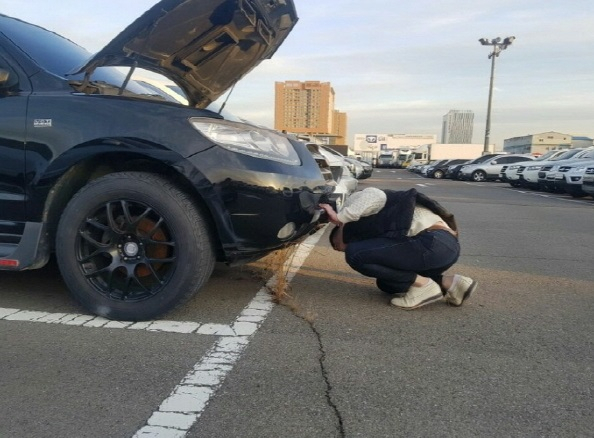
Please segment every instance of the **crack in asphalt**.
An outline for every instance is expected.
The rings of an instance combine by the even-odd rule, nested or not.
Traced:
[[[306,322],[316,337],[317,338],[320,355],[318,360],[320,365],[321,374],[326,386],[325,395],[327,403],[333,411],[338,423],[338,432],[340,438],[345,438],[346,434],[345,434],[343,418],[338,408],[332,399],[332,386],[329,379],[328,373],[325,366],[326,353],[321,339],[321,335],[312,321],[295,311],[297,309],[292,309],[294,315]]]

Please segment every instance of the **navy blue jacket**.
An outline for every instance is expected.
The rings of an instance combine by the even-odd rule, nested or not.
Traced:
[[[407,191],[382,190],[386,193],[387,198],[385,206],[376,214],[360,218],[358,221],[348,223],[344,225],[343,232],[343,239],[345,243],[379,237],[385,237],[392,238],[400,236],[406,236],[411,226],[414,209],[417,203],[422,206],[427,208],[442,218],[453,230],[457,231],[457,226],[453,215],[437,202],[413,188]]]

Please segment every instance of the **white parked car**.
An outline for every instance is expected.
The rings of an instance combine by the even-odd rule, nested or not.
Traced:
[[[358,180],[353,176],[349,167],[343,155],[325,146],[316,144],[319,151],[326,159],[329,165],[334,178],[337,184],[334,194],[338,194],[340,195],[336,202],[337,204],[337,208],[340,208],[348,196],[354,192],[358,186]],[[311,145],[307,144],[309,148]]]
[[[572,158],[568,160],[561,160],[549,168],[549,166],[544,167],[539,171],[538,180],[539,185],[543,190],[551,192],[559,191],[556,185],[557,175],[559,173],[568,171],[570,167],[576,164],[580,164],[585,161],[583,160],[590,161],[594,160],[594,148],[589,148],[577,154]]]
[[[561,165],[555,175],[554,184],[554,192],[566,193],[576,198],[589,195],[582,189],[583,178],[587,168],[594,165],[594,160],[590,161],[589,159],[586,160],[579,160],[571,164]]]
[[[586,194],[592,196],[594,199],[594,165],[589,165],[585,170],[584,175],[582,179],[582,189]]]
[[[349,167],[351,172],[355,178],[359,180],[368,178],[372,175],[373,170],[372,166],[368,163],[357,159],[352,157],[343,157],[347,163]]]
[[[575,149],[571,149],[567,150],[561,154],[547,160],[543,161],[534,160],[534,162],[526,165],[521,162],[516,174],[519,181],[519,185],[523,187],[535,189],[539,188],[538,175],[541,170],[547,168],[549,169],[559,161],[567,160],[583,152],[584,148],[579,148]]]
[[[536,166],[541,163],[552,159],[566,152],[566,148],[565,150],[558,150],[550,151],[545,154],[538,157],[533,160],[523,161],[518,162],[508,165],[504,165],[501,172],[500,179],[509,183],[513,187],[520,187],[521,185],[520,175],[518,172],[520,168],[524,169],[529,166]]]

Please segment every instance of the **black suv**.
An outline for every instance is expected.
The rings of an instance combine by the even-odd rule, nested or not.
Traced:
[[[207,107],[263,59],[270,58],[298,20],[292,0],[244,0],[240,1],[164,0],[152,7],[94,56],[73,42],[43,28],[0,14],[0,269],[23,270],[43,267],[55,250],[60,271],[73,296],[89,311],[111,319],[138,320],[156,317],[193,295],[208,280],[216,260],[234,264],[253,260],[305,237],[320,226],[320,197],[331,197],[333,182],[330,172],[323,172],[305,145],[280,133],[225,116]],[[164,75],[176,83],[187,96],[188,105],[167,101],[130,79],[136,67]]]

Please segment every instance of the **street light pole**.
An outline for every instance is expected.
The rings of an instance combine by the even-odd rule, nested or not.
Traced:
[[[488,103],[487,113],[485,134],[483,154],[489,153],[490,134],[491,116],[492,99],[494,79],[495,63],[495,58],[498,57],[502,50],[505,50],[515,40],[514,36],[506,37],[501,43],[501,38],[498,37],[491,40],[484,38],[479,39],[479,42],[483,45],[493,46],[493,51],[489,54],[488,58],[491,59],[491,70]]]

